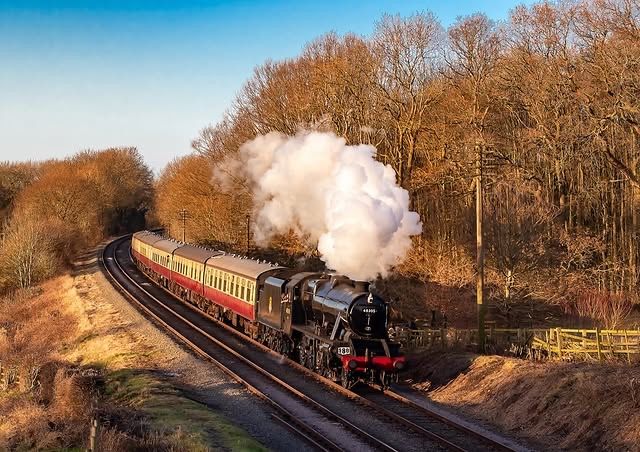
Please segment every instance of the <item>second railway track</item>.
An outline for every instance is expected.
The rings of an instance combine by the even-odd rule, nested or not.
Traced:
[[[396,450],[409,451],[440,450],[512,450],[511,448],[429,412],[399,395],[393,396],[370,391],[358,394],[331,383],[299,365],[279,356],[227,326],[220,324],[153,283],[135,267],[130,258],[127,236],[108,243],[103,252],[103,265],[113,283],[151,317],[197,353],[212,361],[235,379],[246,385],[248,389],[269,402],[278,413],[273,416],[315,448],[321,450]]]

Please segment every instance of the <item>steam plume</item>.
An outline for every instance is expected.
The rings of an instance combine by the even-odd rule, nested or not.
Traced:
[[[345,140],[331,133],[305,132],[292,137],[273,132],[250,140],[239,149],[243,166],[252,185],[257,214],[255,218],[255,238],[258,243],[264,243],[277,233],[284,233],[291,229],[317,243],[321,257],[328,267],[357,280],[373,279],[379,274],[386,275],[390,267],[403,258],[411,244],[409,236],[421,233],[421,224],[417,213],[409,211],[409,197],[407,191],[397,185],[394,169],[375,160],[376,149],[369,145],[347,146]]]

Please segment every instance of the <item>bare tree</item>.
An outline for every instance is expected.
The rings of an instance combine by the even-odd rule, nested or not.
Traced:
[[[380,157],[391,164],[397,174],[401,185],[405,188],[409,186],[422,136],[428,129],[428,114],[442,94],[442,88],[437,79],[442,64],[441,53],[444,36],[443,28],[432,13],[423,13],[404,18],[385,15],[377,25],[372,41],[372,51],[376,58],[378,64],[375,76],[375,86],[385,115],[386,139]]]

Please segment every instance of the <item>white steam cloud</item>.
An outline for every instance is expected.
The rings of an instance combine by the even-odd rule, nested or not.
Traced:
[[[249,141],[240,148],[242,166],[252,184],[255,205],[257,210],[255,218],[255,238],[258,243],[267,242],[275,233],[284,233],[293,228],[298,234],[316,242],[322,259],[328,267],[357,280],[367,280],[386,275],[389,269],[404,257],[411,244],[410,236],[420,234],[422,226],[417,213],[409,211],[409,196],[407,191],[397,185],[394,169],[375,160],[376,149],[369,145],[347,146],[345,140],[331,133],[305,132],[292,137],[273,132]]]

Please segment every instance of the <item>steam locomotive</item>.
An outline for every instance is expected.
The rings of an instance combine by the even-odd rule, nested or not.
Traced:
[[[148,231],[133,234],[131,246],[132,256],[137,266],[159,284],[214,317],[230,324],[274,350],[298,362],[308,368],[349,388],[359,381],[378,384],[386,389],[406,364],[399,344],[391,341],[387,333],[388,307],[384,300],[370,292],[368,283],[356,281],[337,274],[302,272],[264,262],[178,242]]]

